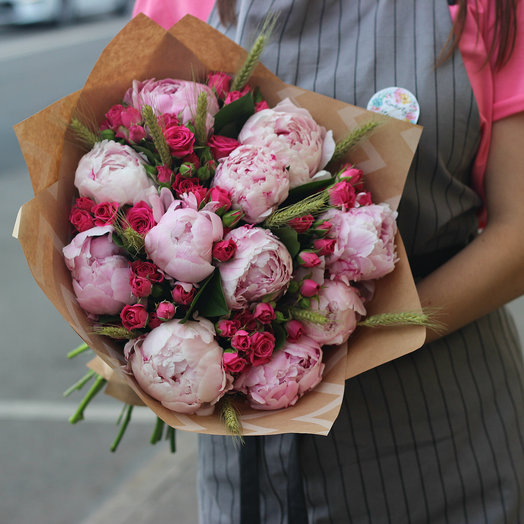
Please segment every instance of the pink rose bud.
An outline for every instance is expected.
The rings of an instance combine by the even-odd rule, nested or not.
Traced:
[[[249,363],[245,359],[241,357],[235,352],[226,350],[223,355],[223,361],[224,371],[232,373],[239,373],[243,371]]]
[[[302,284],[300,290],[301,295],[305,297],[312,297],[318,294],[319,291],[321,286],[315,281],[311,279],[305,279]]]
[[[252,331],[256,329],[257,325],[257,322],[255,318],[248,309],[242,310],[244,311],[239,312],[234,315],[234,321],[238,322],[239,326],[244,328],[248,331]]]
[[[349,164],[343,168],[343,170],[339,174],[339,179],[346,179],[353,185],[359,184],[362,180],[363,176],[363,171],[359,169],[353,167]]]
[[[269,109],[269,107],[268,103],[264,100],[261,101],[256,103],[255,104],[255,112],[258,112],[267,109]]]
[[[360,206],[367,206],[373,204],[372,198],[370,193],[368,192],[361,192],[356,195],[356,203]]]
[[[355,190],[351,183],[345,181],[341,181],[333,185],[329,190],[329,201],[331,205],[345,209],[349,208],[353,206],[355,201]]]
[[[162,165],[157,167],[157,179],[159,183],[170,184],[172,179],[173,173],[173,171],[166,166]]]
[[[268,324],[272,322],[276,317],[274,309],[270,304],[266,303],[258,303],[255,308],[254,315],[253,313],[254,318],[263,324]]]
[[[175,315],[176,309],[173,303],[166,301],[162,301],[157,307],[156,311],[157,317],[161,320],[165,321],[170,320]]]
[[[288,341],[296,342],[303,334],[303,326],[301,322],[297,320],[290,320],[286,325],[286,329],[288,336]]]
[[[152,284],[147,278],[141,277],[131,273],[129,281],[133,295],[136,297],[146,297],[150,295],[152,290]]]
[[[318,266],[323,262],[315,253],[306,251],[302,251],[298,256],[298,260],[299,264],[306,268],[310,268]]]
[[[85,211],[91,212],[93,207],[94,207],[95,203],[93,200],[87,197],[78,197],[80,198],[76,198],[75,204],[75,208],[76,207],[82,210],[87,210]]]
[[[329,239],[323,238],[321,239],[316,239],[313,243],[318,255],[321,256],[325,255],[329,255],[333,253],[336,245],[336,239]]]
[[[137,125],[134,125],[129,128],[129,140],[134,143],[137,144],[146,137],[146,133],[145,129],[141,126]]]
[[[180,282],[174,285],[172,292],[172,296],[175,303],[183,305],[187,305],[191,304],[196,293],[196,289],[194,287],[191,283],[186,283]]]
[[[249,86],[246,85],[241,91],[230,91],[226,96],[224,100],[224,105],[227,105],[239,99],[244,96],[251,90]]]
[[[272,355],[275,347],[275,338],[273,334],[265,331],[263,332],[255,332],[250,338],[252,352],[250,356],[251,362],[254,366],[262,365],[270,361]]]
[[[232,228],[237,225],[240,220],[244,217],[243,211],[239,210],[231,210],[223,215],[222,218],[223,225],[228,228]]]
[[[210,148],[214,158],[217,160],[226,157],[235,149],[241,144],[235,139],[220,135],[212,135],[208,141],[208,145]]]
[[[230,260],[234,256],[236,252],[237,246],[233,239],[228,239],[217,242],[213,245],[212,254],[213,258],[220,262],[224,262]]]
[[[194,177],[192,176],[196,174],[196,169],[195,165],[191,162],[184,162],[180,165],[179,169],[179,173],[182,177],[187,178],[189,178]]]
[[[136,108],[132,107],[127,107],[121,114],[121,119],[122,125],[128,128],[141,122],[142,122],[142,116],[140,112]]]
[[[231,337],[231,344],[233,348],[242,351],[246,351],[250,348],[251,344],[250,338],[248,332],[244,330],[239,330]]]
[[[86,231],[94,227],[94,221],[92,215],[86,210],[75,207],[71,211],[69,218],[70,221],[77,231],[80,232]]]
[[[130,331],[136,329],[140,329],[146,326],[148,318],[148,314],[146,309],[144,305],[140,304],[135,304],[133,305],[126,305],[120,313],[120,317],[122,321],[123,326]]]
[[[134,230],[143,236],[149,232],[156,224],[153,215],[153,210],[143,201],[141,201],[136,204],[127,210],[126,215],[126,223]]]
[[[156,313],[157,312],[153,312],[149,314],[148,325],[151,329],[153,329],[161,325],[163,323],[162,322],[158,317]]]
[[[294,218],[288,222],[288,225],[294,229],[299,233],[303,233],[309,229],[314,222],[314,218],[312,214],[306,215]]]
[[[215,327],[218,334],[223,337],[227,338],[231,338],[240,328],[240,323],[235,320],[229,320],[223,319],[217,323]]]
[[[94,214],[95,222],[96,226],[112,225],[116,219],[119,206],[118,202],[103,202],[92,207],[92,213]]]
[[[216,93],[219,98],[225,98],[229,90],[232,78],[231,76],[223,72],[209,72],[208,75],[208,79],[207,84],[210,88],[214,89]]]
[[[332,225],[329,221],[320,219],[316,221],[313,226],[315,232],[321,236],[325,236],[331,230],[332,226]]]
[[[221,215],[225,212],[229,210],[231,206],[231,201],[229,191],[217,186],[215,186],[209,190],[207,199],[209,203],[213,202],[214,204],[215,213]]]

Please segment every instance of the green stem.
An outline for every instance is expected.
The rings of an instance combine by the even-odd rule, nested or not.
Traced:
[[[71,359],[84,352],[90,349],[89,345],[85,343],[83,343],[76,348],[67,353],[67,358]]]
[[[170,449],[171,453],[175,453],[176,451],[176,431],[173,427],[169,426],[167,430],[166,439],[169,439],[170,443]]]
[[[71,424],[75,424],[84,418],[83,413],[85,409],[93,398],[97,395],[99,391],[103,388],[107,381],[101,375],[97,375],[95,382],[90,389],[86,395],[82,400],[75,413],[70,417],[69,421]]]
[[[133,407],[132,405],[124,405],[124,418],[121,425],[120,429],[115,439],[111,445],[110,450],[111,452],[115,452],[130,422],[132,413]]]
[[[91,378],[96,375],[96,372],[92,370],[89,370],[83,377],[63,392],[63,396],[66,397],[70,395],[73,391],[80,390]]]
[[[152,444],[156,444],[161,438],[164,426],[164,421],[158,417],[157,418],[153,432],[150,439],[150,443]]]

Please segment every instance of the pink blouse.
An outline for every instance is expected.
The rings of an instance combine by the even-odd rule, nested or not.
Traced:
[[[524,6],[519,2],[517,13],[517,31],[515,47],[510,59],[502,69],[495,71],[493,58],[488,64],[483,65],[492,41],[495,16],[495,0],[478,0],[474,2],[468,2],[467,13],[464,31],[460,41],[459,46],[478,106],[481,120],[481,141],[472,172],[473,184],[478,193],[484,198],[483,180],[489,152],[492,124],[496,121],[524,110],[524,35],[522,29],[524,25]],[[453,21],[458,13],[458,6],[449,6]]]

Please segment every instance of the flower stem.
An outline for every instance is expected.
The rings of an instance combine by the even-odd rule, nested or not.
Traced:
[[[67,353],[67,358],[69,359],[73,358],[82,353],[90,349],[89,345],[85,343],[83,343],[76,348]]]
[[[82,400],[75,413],[69,418],[69,423],[74,424],[78,422],[84,418],[83,414],[85,409],[93,398],[97,395],[99,391],[103,388],[107,381],[101,375],[97,375],[95,382],[90,389],[86,395]]]
[[[69,396],[72,392],[76,390],[80,390],[88,381],[96,375],[96,372],[92,370],[89,370],[83,377],[63,392],[63,396],[65,397]]]
[[[161,438],[164,426],[164,421],[158,417],[157,417],[154,429],[152,434],[150,438],[150,443],[152,444],[156,444]]]
[[[132,405],[124,405],[123,411],[124,413],[124,417],[119,431],[115,439],[111,445],[110,450],[111,452],[115,452],[130,422],[132,413],[133,407]],[[120,415],[119,421],[121,417]]]
[[[173,427],[169,426],[167,430],[166,437],[166,439],[169,439],[170,443],[170,449],[171,453],[175,453],[176,451],[176,431]]]

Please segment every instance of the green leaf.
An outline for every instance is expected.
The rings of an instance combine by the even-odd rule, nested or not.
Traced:
[[[284,226],[273,230],[272,231],[281,241],[286,247],[292,258],[293,258],[300,252],[301,248],[297,232],[292,228],[288,226]]]
[[[280,350],[284,345],[286,341],[287,337],[287,333],[285,327],[276,321],[272,322],[273,333],[275,337],[275,347],[274,351]]]
[[[284,203],[280,207],[284,207],[300,201],[306,197],[315,193],[331,185],[337,180],[333,177],[328,179],[313,181],[296,187],[290,190],[288,197]]]
[[[146,156],[148,160],[151,165],[159,165],[160,163],[160,156],[152,152],[149,148],[133,144],[132,148],[138,152],[142,153]]]
[[[225,105],[215,114],[214,129],[215,134],[226,136],[232,138],[237,138],[240,131],[247,119],[254,114],[255,110],[253,97],[251,93],[248,93],[232,103]]]
[[[220,274],[219,270],[215,270],[208,284],[205,296],[201,296],[201,298],[198,302],[197,307],[199,314],[207,318],[212,317],[219,317],[229,314],[229,309],[226,303],[222,287]]]

